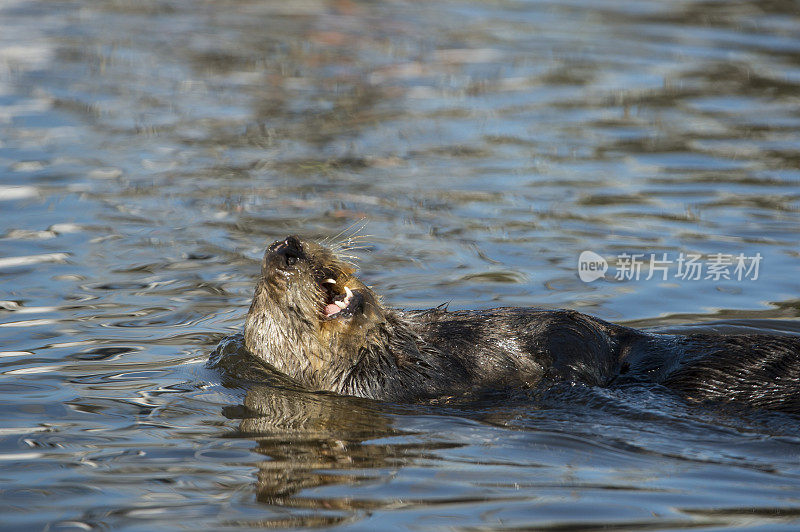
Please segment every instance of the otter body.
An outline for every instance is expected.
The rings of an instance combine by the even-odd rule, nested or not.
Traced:
[[[262,262],[262,271],[244,326],[244,345],[254,355],[308,388],[375,399],[406,402],[512,388],[530,388],[551,382],[566,381],[602,386],[627,382],[650,382],[666,385],[692,400],[735,401],[754,406],[800,413],[800,336],[698,334],[694,335],[652,334],[617,325],[575,311],[516,308],[450,312],[440,308],[422,311],[401,311],[382,306],[374,292],[354,276],[354,268],[323,246],[291,236],[269,246]]]

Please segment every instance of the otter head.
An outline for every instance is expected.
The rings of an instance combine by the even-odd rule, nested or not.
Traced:
[[[257,284],[253,301],[245,322],[245,343],[250,351],[281,371],[311,387],[334,390],[359,358],[360,353],[367,343],[372,341],[385,320],[385,312],[374,293],[354,276],[355,268],[337,257],[332,251],[318,244],[302,240],[293,235],[269,245],[262,261],[261,276]]]

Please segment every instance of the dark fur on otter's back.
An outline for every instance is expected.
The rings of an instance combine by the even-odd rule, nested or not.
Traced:
[[[694,334],[690,335],[653,334],[610,323],[575,311],[516,308],[450,312],[440,308],[422,311],[403,311],[383,307],[375,293],[354,276],[354,268],[323,246],[291,236],[269,246],[263,260],[262,271],[244,327],[244,344],[253,355],[311,389],[369,398],[404,402],[514,388],[529,388],[560,380],[602,386],[625,382],[650,382],[666,385],[692,400],[733,401],[756,407],[800,413],[800,336]]]

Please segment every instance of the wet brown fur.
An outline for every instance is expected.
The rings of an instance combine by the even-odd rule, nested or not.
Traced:
[[[421,311],[403,311],[382,306],[377,295],[354,276],[355,268],[321,245],[292,237],[273,243],[264,255],[262,271],[244,327],[244,343],[250,352],[307,388],[376,399],[405,402],[509,388],[530,388],[547,382],[566,381],[603,386],[623,382],[650,382],[666,385],[692,400],[734,401],[763,408],[800,412],[800,336],[694,334],[690,335],[652,334],[617,325],[575,311],[514,308],[450,312],[440,308]],[[323,286],[333,286],[340,291],[347,285],[357,296],[357,303],[338,314],[326,316],[323,311],[330,295]],[[326,279],[336,280],[335,285],[323,284]]]

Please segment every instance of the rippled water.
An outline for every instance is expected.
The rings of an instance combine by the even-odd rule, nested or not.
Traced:
[[[362,274],[392,305],[416,309],[450,301],[450,309],[526,305],[572,308],[636,326],[767,329],[800,333],[800,31],[800,9],[794,1],[424,2],[149,0],[145,2],[1,0],[0,16],[0,530],[164,530],[337,525],[357,529],[521,528],[648,530],[662,528],[793,530],[800,526],[800,425],[794,416],[690,407],[668,393],[639,386],[609,390],[565,387],[532,397],[449,407],[415,407],[305,393],[273,381],[242,389],[202,365],[218,339],[240,328],[265,243],[289,233],[328,238],[364,218],[369,245],[358,253]],[[680,279],[673,263],[668,278],[615,279],[624,253],[677,257],[697,253],[706,266],[715,254],[762,256],[757,279]],[[607,278],[586,284],[578,278],[577,257],[589,249],[610,262]]]

